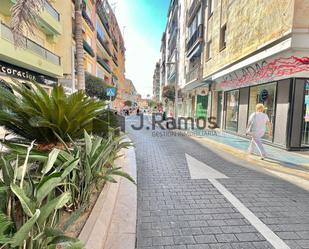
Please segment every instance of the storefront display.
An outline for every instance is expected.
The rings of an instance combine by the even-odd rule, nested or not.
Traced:
[[[305,93],[304,100],[304,118],[303,122],[302,139],[302,145],[305,146],[309,146],[309,80],[307,80],[305,84],[304,95]]]
[[[230,131],[237,132],[238,125],[238,121],[239,101],[239,91],[237,90],[235,91],[231,91],[226,93],[226,122],[225,128]]]
[[[255,111],[256,106],[258,103],[262,103],[265,107],[265,112],[268,116],[271,123],[274,125],[275,118],[276,96],[277,82],[274,83],[264,84],[252,87],[250,87],[249,111],[249,115]],[[263,139],[270,140],[273,138],[269,136],[269,131],[267,130]]]

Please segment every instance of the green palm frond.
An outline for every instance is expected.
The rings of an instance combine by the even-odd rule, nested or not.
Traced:
[[[66,142],[70,142],[69,138],[76,139],[82,138],[84,130],[91,133],[95,133],[100,131],[108,132],[107,123],[98,121],[98,119],[105,110],[105,106],[104,102],[90,98],[82,91],[75,92],[74,94],[67,96],[64,91],[63,87],[58,85],[54,87],[50,97],[46,92],[39,84],[34,84],[30,89],[18,83],[11,86],[16,94],[16,95],[5,89],[0,91],[0,104],[4,107],[0,112],[0,125],[2,125],[11,132],[30,141],[34,140],[38,143],[44,144],[59,143],[59,137]]]

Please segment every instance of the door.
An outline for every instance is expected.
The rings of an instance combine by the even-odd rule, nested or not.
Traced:
[[[220,129],[221,125],[221,120],[223,105],[223,94],[222,92],[218,92],[217,108],[217,125]]]
[[[199,118],[203,118],[207,119],[208,105],[208,95],[203,96],[201,95],[197,95],[196,108],[196,117]]]
[[[309,81],[306,81],[305,86],[304,95],[305,93],[304,100],[304,108],[303,121],[302,138],[302,147],[306,147],[309,146]]]

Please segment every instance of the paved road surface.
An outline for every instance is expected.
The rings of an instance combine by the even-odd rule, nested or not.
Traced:
[[[215,153],[188,137],[170,136],[154,137],[151,130],[144,129],[139,131],[129,128],[133,124],[139,125],[139,119],[134,116],[127,118],[126,124],[129,134],[136,146],[136,150],[138,173],[138,202],[137,249],[202,249],[214,248],[235,249],[276,248],[280,249],[287,248],[295,249],[302,248],[309,248],[309,193],[304,190],[281,179],[275,177],[246,162]],[[220,185],[216,187],[212,179],[207,179],[209,171],[205,171],[205,179],[192,179],[187,161],[188,155],[193,166],[199,165],[200,168],[194,170],[204,170],[203,165],[227,177],[214,180]],[[145,127],[150,125],[146,118]]]

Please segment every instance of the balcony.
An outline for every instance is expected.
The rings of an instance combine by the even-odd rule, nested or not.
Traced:
[[[109,19],[106,12],[105,11],[104,7],[99,8],[98,6],[97,9],[97,14],[106,31],[110,38],[111,36],[109,28]]]
[[[193,81],[198,80],[200,77],[201,72],[200,68],[201,69],[200,65],[198,65],[194,67],[188,72],[187,71],[186,78],[186,82],[189,83]]]
[[[198,27],[198,28],[194,33],[186,44],[186,51],[188,52],[192,48],[198,43],[202,41],[203,41],[203,24],[200,24]]]
[[[118,61],[116,56],[114,54],[113,59],[113,61],[116,66],[118,67],[119,66]]]
[[[60,35],[62,32],[62,27],[60,21],[60,15],[54,7],[46,0],[45,5],[43,10],[40,14],[38,20],[38,28],[44,32],[46,34],[51,36],[56,35]],[[0,0],[0,12],[4,14],[6,16],[10,16],[11,14],[10,8],[16,3],[16,0]]]
[[[84,2],[83,1],[82,14],[82,15],[85,21],[93,32],[95,29],[95,28],[91,19],[91,16],[90,18],[86,11],[86,6]]]
[[[118,52],[118,43],[117,42],[113,37],[112,42],[114,47],[117,52]]]
[[[111,56],[112,56],[111,52],[108,46],[108,41],[104,41],[104,40],[98,32],[97,34],[97,39],[103,47],[108,55]]]
[[[118,77],[117,76],[113,74],[112,78],[112,82],[114,86],[117,86],[118,84]]]
[[[187,11],[187,26],[189,26],[192,22],[194,18],[202,3],[202,1],[200,0],[193,0],[193,1],[190,6],[188,10]]]
[[[95,57],[95,54],[92,48],[88,43],[88,42],[84,40],[83,43],[83,47],[86,52],[92,57]]]
[[[97,55],[97,62],[109,73],[111,73],[112,72],[110,68],[110,67],[107,62],[104,61],[104,59]]]
[[[31,70],[54,77],[62,76],[63,72],[61,64],[61,58],[50,51],[41,46],[35,42],[23,36],[24,42],[24,48],[15,48],[13,39],[13,35],[11,29],[7,26],[1,22],[0,27],[0,60],[6,61],[13,64],[17,66],[24,67]]]

